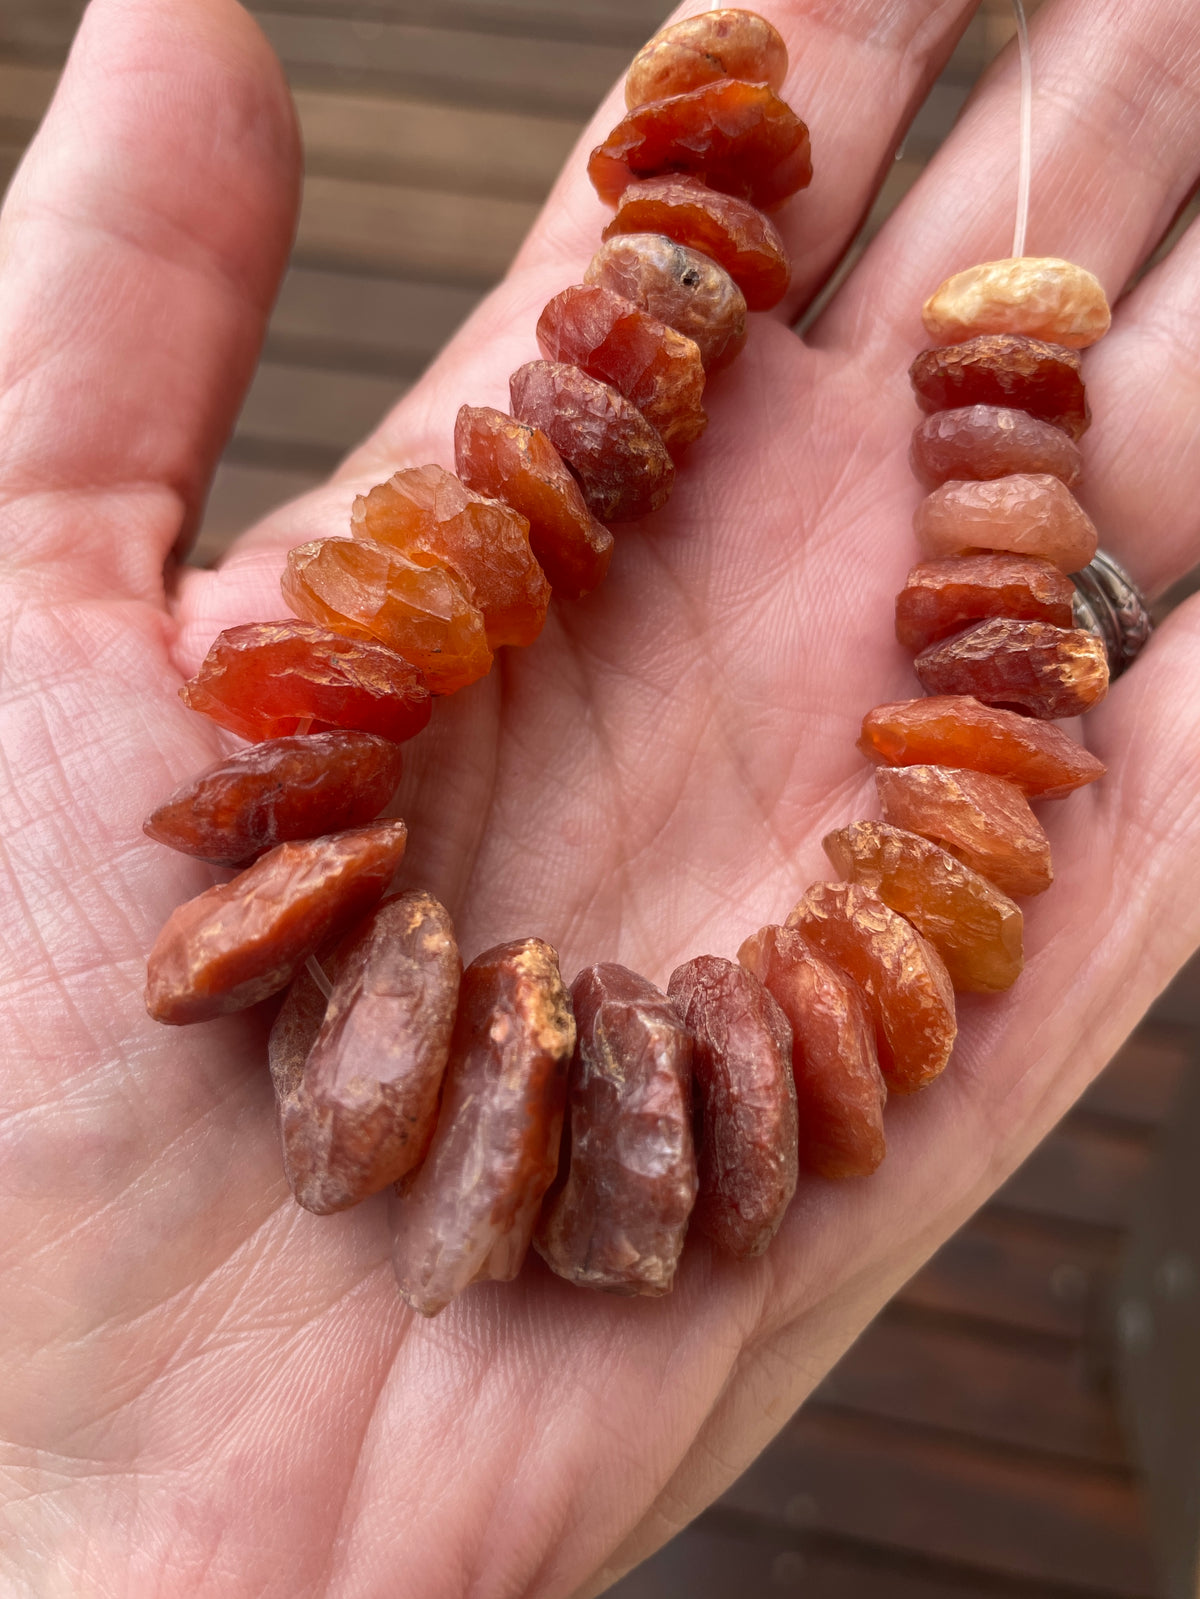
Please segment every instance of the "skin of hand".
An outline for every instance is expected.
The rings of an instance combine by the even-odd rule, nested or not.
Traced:
[[[352,496],[400,465],[451,460],[451,426],[460,403],[506,405],[508,372],[534,356],[537,310],[583,271],[607,214],[586,185],[581,154],[620,115],[615,93],[599,114],[512,271],[411,394],[326,486],[246,535],[217,573],[175,568],[255,362],[294,226],[300,159],[286,87],[263,39],[232,0],[93,0],[55,103],[11,190],[0,232],[0,844],[5,914],[0,932],[0,1574],[12,1595],[296,1599],[549,1599],[596,1593],[713,1499],[771,1437],[889,1295],[995,1189],[1070,1105],[1200,939],[1200,598],[1179,607],[1081,733],[1110,767],[1105,781],[1043,809],[1058,882],[1027,908],[1028,970],[1008,996],[962,999],[960,1047],[937,1086],[888,1108],[890,1159],[869,1182],[803,1182],[780,1236],[763,1260],[737,1266],[690,1242],[675,1293],[655,1302],[575,1291],[533,1261],[516,1284],[475,1289],[431,1323],[402,1308],[389,1269],[385,1201],[322,1220],[297,1210],[283,1184],[259,1013],[177,1031],[154,1026],[141,1008],[145,953],[171,909],[212,882],[211,871],[142,838],[141,817],[221,747],[176,694],[221,627],[284,614],[277,583],[286,547],[345,529]],[[907,365],[922,345],[920,302],[951,271],[1008,253],[1015,185],[1018,76],[1011,54],[988,76],[948,143],[801,340],[791,329],[846,249],[910,117],[974,8],[961,0],[769,0],[794,63],[783,92],[813,128],[816,181],[779,215],[796,263],[787,304],[754,322],[746,355],[710,386],[711,430],[690,453],[669,508],[648,524],[621,528],[610,581],[582,603],[555,605],[542,639],[448,703],[411,750],[401,804],[413,838],[403,877],[448,901],[468,958],[499,939],[538,933],[558,945],[568,977],[585,961],[617,958],[660,982],[697,952],[727,953],[829,871],[818,842],[828,828],[875,811],[870,775],[853,744],[864,711],[917,690],[891,629],[892,599],[913,559]],[[1200,15],[1192,0],[1047,0],[1034,27],[1035,123],[1030,252],[1064,255],[1094,269],[1115,298],[1149,256],[1200,174]],[[1085,359],[1093,410],[1083,499],[1110,550],[1154,593],[1200,560],[1200,230],[1195,229],[1119,303],[1112,334]]]

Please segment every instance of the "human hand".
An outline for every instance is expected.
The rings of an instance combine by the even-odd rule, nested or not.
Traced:
[[[674,1294],[661,1301],[618,1300],[573,1289],[532,1261],[517,1284],[475,1288],[432,1323],[407,1313],[394,1291],[383,1199],[328,1219],[297,1211],[282,1179],[258,1013],[180,1031],[155,1027],[141,1008],[145,955],[163,919],[212,873],[141,838],[141,816],[219,749],[214,731],[175,695],[221,627],[283,615],[277,580],[287,546],[345,529],[352,495],[405,463],[448,462],[459,403],[506,405],[508,372],[537,354],[532,330],[543,301],[582,274],[605,217],[576,156],[512,272],[408,399],[325,487],[247,534],[217,573],[162,570],[189,530],[253,365],[294,222],[298,163],[286,90],[260,36],[231,0],[94,0],[55,106],[11,194],[0,233],[0,617],[0,798],[6,895],[0,1187],[3,1288],[0,1442],[7,1524],[0,1564],[18,1594],[440,1596],[593,1593],[698,1512],[774,1433],[875,1310],[1046,1133],[1200,939],[1200,600],[1179,609],[1085,727],[1110,776],[1041,813],[1054,844],[1057,884],[1027,908],[1028,970],[1006,997],[961,1000],[959,1048],[938,1085],[887,1110],[891,1158],[870,1181],[805,1182],[766,1257],[738,1266],[690,1241]],[[794,62],[784,93],[813,128],[816,181],[781,214],[795,261],[794,290],[707,395],[712,427],[685,464],[669,508],[644,526],[622,528],[608,584],[582,603],[554,606],[543,638],[438,710],[412,751],[401,799],[412,840],[403,876],[449,903],[468,958],[498,939],[537,933],[558,945],[568,977],[585,961],[617,958],[660,982],[691,954],[725,953],[827,873],[820,835],[873,809],[870,775],[853,745],[864,710],[917,689],[891,631],[892,598],[913,558],[907,365],[922,342],[918,306],[948,271],[1007,252],[1016,150],[1015,63],[995,72],[939,156],[802,342],[789,328],[848,244],[903,126],[973,7],[964,0],[767,0]],[[1149,253],[1200,171],[1200,18],[1189,0],[1050,0],[1035,29],[1035,158],[1030,249],[1080,260],[1115,294]],[[1129,297],[1085,367],[1094,409],[1083,498],[1110,550],[1153,592],[1200,560],[1199,237],[1195,231]]]

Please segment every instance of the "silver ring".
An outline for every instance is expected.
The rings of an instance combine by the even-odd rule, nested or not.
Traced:
[[[1071,575],[1076,591],[1073,602],[1075,624],[1099,637],[1105,645],[1111,680],[1115,678],[1130,666],[1148,640],[1153,626],[1147,603],[1129,574],[1106,552],[1100,549],[1087,567]]]

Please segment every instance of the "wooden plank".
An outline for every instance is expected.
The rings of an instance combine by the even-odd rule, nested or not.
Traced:
[[[58,61],[64,58],[84,9],[84,0],[5,0],[0,9],[0,54],[49,62]]]
[[[1034,1333],[1080,1339],[1094,1326],[1115,1272],[1118,1246],[1111,1230],[1067,1225],[988,1207],[951,1238],[898,1295],[900,1302],[927,1310],[986,1319],[992,1323]]]
[[[793,1526],[1004,1573],[1013,1578],[1071,1585],[1126,1599],[1149,1599],[1153,1592],[1142,1513],[1134,1485],[1107,1470],[1045,1461],[1021,1452],[1003,1453],[875,1420],[830,1414],[810,1405],[724,1496],[723,1506],[783,1520]]]
[[[539,201],[544,198],[582,130],[582,121],[444,105],[427,100],[298,88],[295,99],[306,149],[307,170],[312,173],[414,183],[424,188],[446,188],[461,193],[500,195]]]
[[[6,139],[26,141],[31,137],[52,98],[59,74],[57,68],[0,61],[0,133]]]
[[[236,433],[238,439],[280,443],[310,451],[326,468],[368,436],[405,391],[405,386],[387,378],[265,362],[259,367],[238,422]]]
[[[964,1324],[893,1306],[871,1325],[816,1392],[817,1403],[901,1423],[960,1434],[970,1438],[1121,1469],[1128,1463],[1125,1448],[1108,1395],[1097,1391],[1071,1341],[1015,1336],[1004,1329]]]
[[[1185,1072],[1194,1043],[1194,1036],[1190,1029],[1155,1020],[1143,1022],[1081,1099],[1081,1106],[1095,1113],[1124,1120],[1147,1127],[1156,1127],[1167,1119]]]
[[[297,258],[305,265],[365,267],[401,275],[443,277],[449,282],[487,287],[501,277],[537,215],[538,207],[529,202],[313,176],[306,183],[296,248]]]
[[[232,540],[278,506],[308,491],[320,481],[319,475],[295,471],[278,470],[240,463],[227,457],[219,466],[206,509],[200,534],[189,556],[190,565],[209,566],[217,562]]]
[[[629,50],[607,45],[385,22],[363,23],[341,18],[263,12],[258,18],[295,84],[314,86],[351,85],[361,89],[382,87],[386,92],[533,114],[588,116],[629,64]]]
[[[1148,1137],[1139,1131],[1093,1124],[1074,1115],[1049,1135],[998,1193],[995,1203],[1008,1210],[1120,1229],[1129,1223],[1150,1157]]]
[[[285,281],[270,324],[267,357],[349,370],[370,371],[405,379],[414,378],[435,356],[479,302],[479,291],[454,286],[320,271],[293,266]]]
[[[632,54],[659,26],[672,8],[662,0],[260,0],[250,8],[259,15],[280,11],[299,15],[347,18],[359,22],[390,21],[463,28],[488,32],[517,33],[530,37],[585,40],[624,46]]]

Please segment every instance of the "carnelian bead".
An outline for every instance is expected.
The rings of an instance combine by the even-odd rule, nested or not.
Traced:
[[[766,85],[725,78],[680,95],[648,103],[631,110],[589,159],[588,174],[601,199],[614,206],[630,182],[671,173],[685,173],[701,179],[711,189],[739,197],[762,209],[778,206],[812,181],[809,131],[799,117]]]
[[[781,237],[771,220],[744,200],[715,192],[693,177],[660,177],[629,185],[621,195],[616,215],[603,232],[604,241],[623,234],[660,233],[712,257],[726,270],[743,293],[749,310],[769,310],[785,296],[790,280],[790,262]]]
[[[885,821],[934,841],[1010,895],[1033,895],[1045,891],[1053,881],[1049,842],[1019,786],[1002,778],[970,770],[952,770],[930,764],[876,770],[876,782]]]
[[[1074,348],[1090,346],[1107,332],[1112,317],[1102,286],[1091,272],[1060,258],[1012,257],[972,266],[944,281],[923,306],[922,317],[928,333],[942,343],[950,343],[981,334],[1008,333],[1020,334]]]
[[[569,364],[537,361],[518,369],[509,380],[513,412],[522,421],[541,429],[579,478],[589,510],[603,522],[621,522],[645,516],[664,505],[674,484],[674,465],[658,433],[633,404],[611,386]]]
[[[664,235],[647,233],[619,235],[602,244],[585,272],[585,282],[603,287],[631,301],[696,343],[705,369],[710,372],[728,365],[742,349],[746,341],[747,307],[745,297],[724,268],[711,258]]]
[[[352,530],[356,537],[373,541],[396,550],[418,564],[443,567],[457,577],[483,617],[489,647],[530,645],[542,630],[550,597],[550,587],[530,548],[528,521],[504,501],[483,497],[439,465],[403,469],[353,502]]]
[[[1046,560],[990,551],[984,554],[946,558],[919,563],[911,569],[896,600],[896,639],[914,653],[970,624],[996,615],[1042,621],[1058,627],[1072,627],[1074,586],[1066,575]]]
[[[1071,349],[1015,334],[985,334],[957,344],[926,350],[916,357],[910,369],[910,378],[922,411],[933,412],[981,404],[1018,409],[1060,427],[1078,441],[1091,421],[1077,352]]]
[[[430,694],[417,667],[371,637],[352,638],[310,622],[287,620],[242,625],[219,634],[195,676],[182,686],[180,696],[189,707],[241,737],[254,741],[292,735],[301,724],[318,733],[336,728],[358,729],[400,743],[422,730],[431,718]]]
[[[461,407],[455,426],[456,467],[462,480],[480,493],[506,502],[528,520],[530,545],[555,594],[575,599],[595,588],[606,575],[614,545],[613,535],[591,515],[578,483],[545,432],[489,407]]]
[[[1097,531],[1077,501],[1058,478],[1046,474],[1016,474],[985,481],[950,481],[932,492],[917,507],[912,522],[923,551],[935,558],[978,549],[999,550],[1047,559],[1066,574],[1080,570],[1094,558],[1097,546]]]
[[[659,31],[639,52],[628,71],[625,86],[626,103],[631,109],[647,102],[685,93],[720,78],[744,79],[780,90],[789,65],[786,45],[777,30],[761,16],[743,9],[721,8],[683,19]]]
[[[932,645],[916,657],[913,666],[919,681],[932,694],[969,695],[985,703],[1019,707],[1033,717],[1051,720],[1080,715],[1106,696],[1109,678],[1105,643],[1086,630],[1058,628],[1043,622],[996,617]]]
[[[923,766],[964,768],[1006,779],[1020,788],[1026,795],[1047,799],[1061,798],[1104,775],[1106,767],[1093,755],[1056,726],[1001,708],[984,705],[970,696],[933,696],[877,706],[864,717],[858,748],[871,760],[893,766]]]
[[[281,583],[285,600],[302,617],[359,636],[364,632],[402,653],[421,671],[432,693],[451,694],[486,674],[493,663],[482,615],[456,577],[441,568],[420,564],[393,549],[366,539],[325,539],[291,549]]]
[[[974,405],[933,413],[917,426],[911,439],[910,462],[915,476],[929,489],[952,479],[985,480],[1013,474],[1051,474],[1073,489],[1080,480],[1082,456],[1078,447],[1062,429],[1016,409],[989,405]]]
[[[537,325],[537,339],[547,361],[571,363],[593,377],[609,383],[640,410],[672,453],[700,436],[708,422],[701,404],[705,378],[699,348],[694,342],[615,293],[600,286],[577,285],[560,292],[544,308]]]

